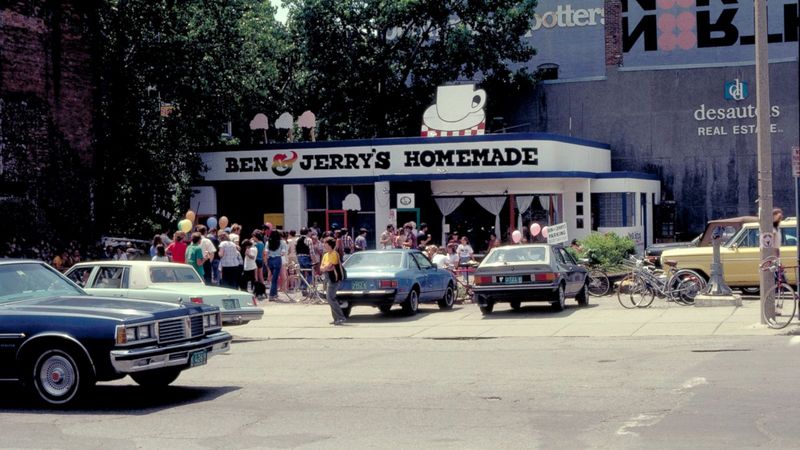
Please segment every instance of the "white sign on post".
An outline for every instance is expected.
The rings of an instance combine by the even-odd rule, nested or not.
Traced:
[[[774,246],[774,238],[773,233],[764,233],[760,238],[760,248],[773,248]]]
[[[566,222],[554,225],[547,227],[548,236],[547,234],[547,242],[550,244],[556,244],[563,243],[568,241],[568,231]]]
[[[791,149],[793,150],[792,155],[792,165],[794,177],[800,177],[800,146],[796,146]]]

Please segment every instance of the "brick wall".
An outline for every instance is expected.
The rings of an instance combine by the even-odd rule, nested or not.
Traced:
[[[95,80],[93,64],[92,31],[92,15],[96,5],[94,1],[67,0],[58,2],[35,0],[8,0],[0,13],[0,97],[8,107],[12,102],[23,107],[29,102],[46,105],[40,118],[41,131],[28,130],[31,136],[47,136],[47,139],[37,139],[29,143],[32,150],[47,152],[52,147],[54,139],[61,140],[72,150],[76,152],[85,167],[91,167],[93,150],[93,124],[95,112]],[[0,132],[14,132],[4,127]]]
[[[621,0],[607,0],[604,2],[605,28],[605,58],[606,66],[620,66],[623,62],[622,39],[622,23],[621,19],[622,7]]]

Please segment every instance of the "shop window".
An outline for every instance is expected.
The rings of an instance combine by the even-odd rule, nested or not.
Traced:
[[[576,195],[576,202],[578,203],[582,203],[583,201],[583,192],[577,192]]]
[[[326,186],[307,186],[306,189],[307,196],[306,199],[307,205],[307,209],[314,210],[319,209],[326,210],[327,198],[327,193]]]
[[[357,185],[353,186],[353,193],[359,197],[361,204],[361,211],[375,211],[375,204],[374,185],[370,184],[371,185]]]
[[[577,218],[576,221],[576,228],[581,229],[585,228],[584,227],[584,219],[582,218]]]
[[[335,185],[333,186],[328,186],[328,209],[337,210],[342,209],[342,205],[344,200],[346,196],[352,192],[352,187],[349,185]]]
[[[552,63],[545,63],[537,66],[537,74],[540,80],[554,80],[558,79],[558,73],[559,65]]]
[[[601,193],[599,194],[592,194],[592,201],[593,211],[596,211],[597,226],[608,228],[631,227],[636,225],[635,193]]]
[[[583,205],[577,205],[576,208],[576,215],[581,216],[584,214],[584,209]]]

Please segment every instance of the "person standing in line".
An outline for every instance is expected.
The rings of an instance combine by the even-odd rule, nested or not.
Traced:
[[[261,230],[256,229],[251,234],[251,242],[256,249],[257,253],[255,261],[257,266],[257,270],[255,274],[256,280],[261,283],[264,283],[265,278],[264,273],[265,267],[264,262],[265,244],[263,240],[264,236]]]
[[[169,258],[167,257],[165,248],[163,244],[158,244],[156,247],[156,255],[151,258],[151,261],[158,262],[169,262]]]
[[[354,241],[348,230],[343,228],[341,232],[342,249],[345,255],[349,255],[353,253],[355,249]]]
[[[208,234],[208,238],[213,244],[215,249],[211,263],[212,273],[212,284],[216,286],[220,284],[221,280],[220,265],[220,258],[218,250],[220,243],[218,236],[217,230],[213,227]]]
[[[464,267],[464,279],[468,284],[468,272],[466,269],[467,264],[470,262],[474,253],[473,249],[470,244],[469,239],[465,236],[461,236],[461,244],[459,244],[457,248],[457,252],[459,259],[459,266]]]
[[[207,236],[207,229],[205,225],[197,225],[195,230],[201,234],[201,241],[200,245],[203,250],[203,255],[205,259],[204,264],[203,262],[204,280],[206,285],[213,285],[212,274],[212,262],[216,248],[211,240]]]
[[[194,267],[199,275],[204,278],[204,263],[206,259],[201,245],[202,241],[202,235],[199,231],[192,234],[191,243],[186,249],[185,256],[185,261],[193,267]]]
[[[413,222],[409,222],[404,225],[405,240],[403,244],[403,248],[417,249],[417,235],[414,230],[414,226]]]
[[[390,249],[394,247],[394,226],[390,224],[386,226],[386,230],[381,234],[379,242],[379,247],[377,248],[384,249]]]
[[[310,286],[313,282],[312,264],[312,254],[313,252],[311,239],[307,236],[309,231],[306,227],[300,228],[300,235],[295,242],[295,249],[298,266],[300,270],[300,274]],[[304,295],[307,293],[307,286],[300,284]]]
[[[289,259],[289,248],[288,233],[284,231],[279,231],[281,235],[282,244],[285,249],[281,255],[281,265],[279,283],[279,290],[285,292],[286,292],[287,288],[288,273]]]
[[[152,244],[149,250],[149,255],[151,259],[157,255],[157,246],[163,244],[163,240],[161,235],[155,235],[152,241]]]
[[[367,239],[366,237],[368,232],[366,228],[361,228],[358,235],[355,240],[355,252],[367,250]]]
[[[282,240],[280,232],[276,230],[272,230],[269,237],[267,248],[267,267],[269,268],[271,280],[270,284],[269,301],[276,301],[278,294],[278,283],[280,279],[280,275],[282,264],[282,258],[287,252],[286,243]]]
[[[428,232],[428,227],[426,223],[421,223],[418,232],[416,233],[417,245],[420,250],[422,250],[426,248],[432,239],[431,235]]]
[[[336,240],[332,238],[327,238],[324,242],[325,252],[322,259],[321,272],[328,274],[328,280],[326,292],[326,299],[330,306],[333,318],[332,324],[336,326],[345,324],[346,318],[336,298],[336,294],[342,277],[339,269],[341,260],[338,253],[335,248],[336,246]]]
[[[242,275],[239,281],[239,286],[241,290],[250,292],[255,287],[257,267],[256,262],[257,250],[251,239],[245,239],[241,245],[241,249],[243,257],[243,268]],[[247,288],[249,284],[250,289]]]
[[[173,236],[173,241],[166,247],[167,254],[171,259],[172,262],[181,263],[186,263],[185,256],[186,249],[187,245],[185,241],[185,233],[181,231],[177,231]]]
[[[311,251],[312,265],[314,269],[315,274],[320,274],[320,267],[322,256],[325,253],[323,240],[319,239],[318,233],[312,231],[311,238]]]
[[[342,231],[337,229],[333,231],[333,236],[335,240],[335,249],[339,255],[339,259],[340,261],[344,259],[344,251],[343,246]]]
[[[237,247],[229,238],[229,234],[223,231],[219,231],[219,238],[220,244],[218,250],[220,258],[221,280],[221,286],[235,289],[239,287],[239,281],[241,277],[241,268],[242,258]]]
[[[240,244],[240,239],[241,227],[239,224],[235,223],[230,226],[231,230],[228,237],[230,241],[234,243],[238,248]]]

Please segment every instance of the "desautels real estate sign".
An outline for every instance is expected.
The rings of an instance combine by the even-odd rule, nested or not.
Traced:
[[[221,151],[201,153],[201,158],[207,169],[204,175],[206,181],[251,180],[306,180],[340,178],[383,178],[390,179],[394,177],[445,178],[468,175],[484,178],[493,174],[517,173],[521,175],[543,172],[556,176],[611,172],[610,152],[606,146],[547,140],[495,140],[460,142],[425,142],[432,140],[419,138],[409,143],[379,145],[379,140],[368,142],[364,145],[349,145],[344,141],[341,145],[307,148],[302,147],[281,149]]]

